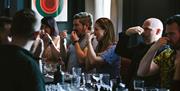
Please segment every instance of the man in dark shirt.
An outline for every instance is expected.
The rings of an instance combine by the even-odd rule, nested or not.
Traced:
[[[119,39],[115,52],[121,56],[127,58],[131,60],[131,63],[128,69],[128,81],[126,83],[127,86],[130,90],[131,91],[133,90],[133,80],[137,79],[137,71],[139,64],[140,61],[145,54],[154,42],[155,42],[161,37],[163,30],[163,26],[162,22],[158,19],[154,18],[150,18],[146,20],[145,20],[143,24],[142,28],[139,26],[129,28],[126,32],[124,32],[120,33],[119,38]],[[152,85],[154,84],[152,80],[153,79],[157,78],[159,76],[153,76],[156,78],[152,78],[151,76],[150,83],[148,83],[149,81],[146,80],[150,79],[148,78],[144,78],[142,79],[146,81],[144,82],[148,81],[147,82],[147,85]],[[133,38],[137,38],[138,39],[137,44],[133,45],[129,45],[129,44],[131,40],[131,44],[133,39],[133,42],[135,39]],[[157,81],[156,79],[155,84]],[[140,79],[139,77],[138,79]]]
[[[17,12],[13,18],[11,36],[12,34],[12,40],[11,44],[1,45],[0,46],[0,61],[1,59],[0,66],[0,73],[1,71],[0,80],[0,86],[2,91],[45,91],[44,81],[43,77],[35,60],[35,59],[31,53],[27,50],[24,48],[27,48],[27,45],[32,45],[33,42],[31,41],[32,33],[34,32],[34,28],[36,21],[35,15],[33,11],[29,10],[22,10],[18,12]]]

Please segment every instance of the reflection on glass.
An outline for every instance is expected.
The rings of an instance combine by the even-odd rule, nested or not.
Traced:
[[[135,80],[133,81],[134,89],[134,90],[143,91],[144,85],[144,81],[142,80]]]

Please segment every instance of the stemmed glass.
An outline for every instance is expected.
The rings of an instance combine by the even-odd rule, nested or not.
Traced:
[[[81,76],[82,80],[82,84],[79,89],[81,91],[88,91],[86,87],[85,86],[86,82],[85,81],[85,74],[83,72]]]
[[[93,74],[92,77],[96,82],[96,84],[98,91],[100,91],[100,89],[101,87],[103,74]]]

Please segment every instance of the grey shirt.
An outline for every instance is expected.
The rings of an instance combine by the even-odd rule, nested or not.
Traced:
[[[72,44],[70,44],[68,52],[69,57],[68,60],[68,64],[67,71],[70,72],[71,72],[71,71],[73,67],[82,68],[82,70],[84,70],[84,66],[82,66],[78,63],[78,59],[79,61],[80,59],[79,60],[76,53],[75,46]],[[88,40],[88,36],[86,34],[83,39],[80,41],[79,42],[80,46],[82,50],[87,47]],[[97,44],[97,41],[95,40],[93,40],[93,47],[95,48]],[[84,61],[87,59],[83,59]]]

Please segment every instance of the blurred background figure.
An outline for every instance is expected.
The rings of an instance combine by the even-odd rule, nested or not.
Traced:
[[[35,13],[31,10],[20,10],[22,11],[18,11],[13,18],[11,34],[12,36],[12,41],[10,44],[2,45],[0,47],[0,57],[1,61],[0,68],[0,72],[4,75],[0,75],[0,79],[1,89],[7,91],[45,91],[45,86],[43,77],[36,62],[36,60],[32,54],[32,53],[29,52],[27,45],[30,46],[31,46],[33,42],[32,37],[33,37],[32,33],[35,31],[35,27],[34,27],[36,23]]]
[[[11,42],[11,37],[10,32],[12,20],[10,17],[2,16],[0,16],[0,44],[7,44]]]
[[[41,60],[44,48],[43,42],[41,38],[40,37],[40,32],[42,31],[35,31],[33,34],[34,43],[33,44],[31,47],[30,52],[31,50],[31,54],[32,52],[37,60],[37,62],[38,64],[40,59]]]
[[[65,30],[59,33],[61,41],[60,39],[60,51],[61,57],[65,65],[66,68],[67,66],[67,52],[68,50],[67,49],[69,41],[68,38],[67,30]]]
[[[89,32],[88,37],[88,56],[87,56],[90,62],[89,62],[92,67],[95,68],[97,73],[106,73],[110,74],[110,77],[113,78],[119,77],[120,73],[119,74],[120,66],[120,57],[117,55],[116,55],[114,51],[116,47],[115,40],[115,32],[113,24],[108,18],[98,18],[100,19],[96,20],[94,27],[94,34],[90,34]],[[92,45],[92,40],[94,37],[94,35],[95,35],[98,42],[97,46],[95,50],[94,49]]]

